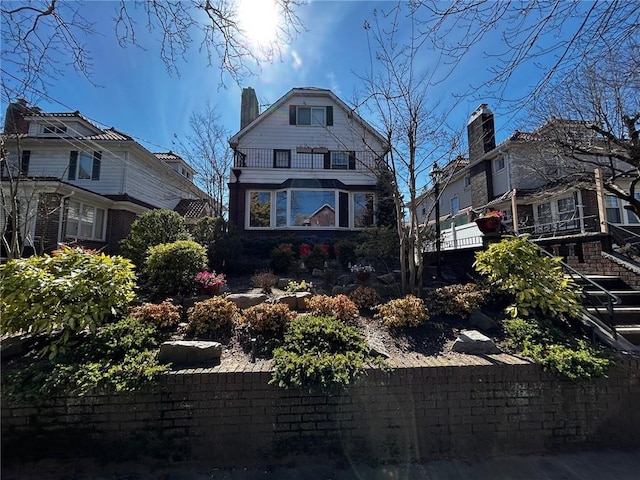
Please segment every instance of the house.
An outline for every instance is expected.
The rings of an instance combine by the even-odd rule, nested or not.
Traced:
[[[176,210],[192,221],[208,214],[210,205],[208,196],[193,183],[194,170],[175,153],[151,153],[130,136],[112,128],[102,129],[78,112],[46,113],[35,107],[29,107],[24,100],[8,105],[3,138],[6,160],[3,164],[2,177],[3,206],[2,213],[2,231],[6,238],[13,228],[19,228],[20,241],[29,250],[37,252],[51,251],[61,243],[75,243],[92,248],[101,249],[108,253],[118,253],[119,241],[127,235],[135,218],[145,211],[158,208]],[[18,221],[12,221],[11,197],[17,198],[19,205]]]
[[[386,140],[330,90],[315,88],[293,88],[259,115],[256,93],[252,88],[245,88],[242,93],[241,112],[241,129],[229,141],[234,154],[234,161],[229,180],[229,219],[244,236],[295,234],[302,236],[316,235],[325,237],[358,231],[375,223],[377,169],[385,159],[388,149]]]
[[[532,132],[517,132],[496,146],[493,114],[486,104],[482,104],[472,115],[467,126],[469,153],[468,159],[456,159],[443,167],[439,180],[440,218],[443,250],[478,246],[482,244],[481,235],[473,220],[486,210],[500,210],[504,215],[503,222],[507,228],[521,234],[528,233],[534,238],[551,238],[599,233],[605,230],[607,222],[626,227],[639,225],[638,217],[624,208],[624,202],[596,187],[592,164],[573,161],[558,155],[558,151],[552,147],[553,137],[558,134],[584,137],[593,134],[582,122],[554,119]],[[421,211],[430,218],[422,218],[425,223],[434,222],[433,188],[421,196]]]

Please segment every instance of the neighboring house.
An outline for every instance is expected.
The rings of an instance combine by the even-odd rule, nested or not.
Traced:
[[[592,167],[587,164],[581,165],[558,156],[557,151],[550,147],[551,131],[562,131],[569,135],[594,135],[580,122],[554,119],[533,132],[516,132],[496,147],[493,114],[484,103],[472,115],[467,126],[470,157],[465,161],[457,159],[444,167],[439,184],[440,196],[440,218],[444,249],[471,247],[481,244],[481,235],[472,220],[487,210],[498,210],[504,213],[504,225],[517,232],[531,234],[533,238],[545,238],[572,235],[583,235],[602,231],[603,221],[626,226],[639,224],[638,218],[626,209],[621,200],[596,188]],[[427,223],[436,221],[433,211],[433,188],[422,195],[419,211],[430,213]],[[563,181],[569,173],[573,176],[571,182]],[[605,218],[599,213],[607,211]]]
[[[7,158],[2,171],[3,183],[2,231],[6,235],[16,224],[20,230],[20,240],[31,250],[38,252],[52,251],[61,243],[75,243],[113,253],[119,252],[119,241],[128,234],[132,223],[138,215],[151,209],[161,208],[179,211],[189,221],[207,215],[210,210],[208,196],[193,183],[193,169],[172,152],[156,154],[150,152],[129,136],[113,128],[105,129],[99,128],[78,112],[46,113],[35,107],[28,107],[23,100],[8,106],[3,137]],[[10,190],[13,187],[19,202],[20,216],[18,222],[11,221]]]
[[[293,88],[260,115],[255,92],[250,87],[242,92],[241,130],[228,141],[234,152],[234,164],[230,174],[229,191],[229,219],[243,235],[281,235],[289,231],[306,236],[310,234],[328,236],[336,233],[356,231],[375,224],[375,211],[376,169],[384,160],[388,147],[383,137],[333,93],[329,90],[314,88]]]

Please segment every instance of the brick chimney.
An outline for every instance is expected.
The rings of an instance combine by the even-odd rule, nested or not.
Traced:
[[[481,104],[472,114],[467,125],[469,156],[470,165],[486,153],[494,149],[496,145],[495,140],[495,135],[494,118],[493,114],[486,104]]]
[[[247,88],[243,88],[242,92],[241,103],[241,130],[245,128],[249,124],[259,115],[258,102],[256,94],[253,88],[249,87]]]

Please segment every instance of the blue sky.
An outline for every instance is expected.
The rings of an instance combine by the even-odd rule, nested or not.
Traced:
[[[293,87],[312,86],[331,89],[349,105],[362,84],[357,75],[365,75],[370,64],[366,33],[363,27],[365,20],[372,22],[374,9],[383,10],[391,8],[397,2],[341,1],[316,1],[300,8],[299,14],[306,28],[292,43],[282,46],[282,58],[263,66],[256,76],[246,78],[242,86],[226,78],[226,88],[219,88],[220,73],[217,68],[208,66],[205,56],[194,46],[187,59],[177,63],[180,75],[169,75],[159,56],[156,33],[150,35],[141,28],[137,32],[144,49],[131,46],[122,49],[115,40],[112,21],[117,3],[108,1],[87,2],[82,13],[95,22],[99,34],[85,40],[93,56],[93,79],[97,87],[71,70],[62,78],[52,83],[47,92],[49,97],[32,95],[44,111],[78,110],[101,126],[112,126],[132,136],[152,151],[176,150],[174,139],[189,133],[189,118],[192,112],[202,112],[207,101],[216,108],[225,126],[233,135],[239,128],[241,87],[249,85],[255,89],[263,110]],[[501,115],[501,103],[484,97],[483,92],[472,88],[477,78],[488,78],[490,65],[481,53],[502,47],[489,37],[478,49],[478,54],[469,56],[449,78],[432,91],[433,99],[448,105],[453,104],[454,95],[466,94],[450,115],[448,125],[463,130],[469,116],[483,100],[495,111],[498,142],[515,130],[517,117]],[[519,77],[513,79],[510,94],[516,96],[524,91],[538,74],[534,71],[523,69]],[[426,67],[436,68],[437,52],[424,51],[419,60]],[[378,120],[369,116],[370,123],[376,125]]]

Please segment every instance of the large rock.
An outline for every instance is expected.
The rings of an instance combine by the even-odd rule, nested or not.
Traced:
[[[305,311],[307,308],[307,299],[311,298],[314,295],[310,292],[298,292],[297,294],[296,292],[297,304],[297,310],[300,311]]]
[[[226,296],[225,298],[230,301],[236,304],[240,309],[245,309],[257,305],[264,303],[268,300],[268,296],[264,294],[257,294],[246,293],[242,294],[231,294]]]
[[[222,346],[220,343],[211,341],[169,341],[161,344],[158,359],[160,363],[186,364],[197,363],[212,362],[220,358],[222,351]]]
[[[277,300],[278,303],[285,304],[289,307],[289,309],[294,311],[298,309],[298,299],[295,293],[290,293],[292,294],[285,294],[279,297]]]
[[[463,330],[455,341],[452,347],[453,351],[461,353],[474,354],[493,354],[500,353],[500,351],[491,339],[476,330]]]
[[[292,280],[291,278],[279,278],[276,286],[277,288],[282,290],[286,289],[288,285]]]

